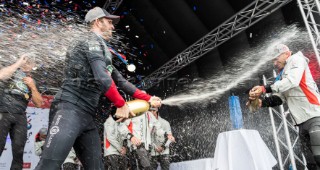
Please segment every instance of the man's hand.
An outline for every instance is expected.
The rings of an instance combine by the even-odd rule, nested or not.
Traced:
[[[254,100],[260,97],[262,94],[263,93],[265,92],[265,87],[263,86],[256,86],[252,88],[249,93],[249,100]]]
[[[172,134],[168,134],[167,136],[169,141],[170,139],[171,142],[175,142],[175,139]]]
[[[10,78],[18,68],[20,68],[24,65],[25,65],[28,59],[26,55],[22,55],[15,63],[11,65],[4,68],[0,69],[0,80],[6,80]]]
[[[23,81],[30,89],[36,89],[36,86],[32,78],[30,77],[25,77],[24,76]]]
[[[130,139],[130,140],[133,145],[138,146],[141,144],[141,140],[137,138],[134,136]]]
[[[129,114],[133,116],[135,116],[135,115],[129,108],[126,104],[125,105],[119,108],[118,107],[115,114],[116,118],[120,118],[115,122],[121,122],[128,118],[129,118]]]
[[[120,154],[124,156],[126,153],[126,149],[127,151],[126,147],[122,147],[121,152],[120,150]]]
[[[159,108],[161,105],[161,99],[159,98],[160,97],[152,96],[148,102],[150,102],[151,106],[154,107]]]
[[[160,145],[159,147],[156,147],[155,150],[159,153],[163,152],[164,151],[164,147],[163,149]]]
[[[16,62],[16,64],[20,67],[24,65],[24,63],[25,65],[28,59],[28,57],[26,55],[22,55]]]

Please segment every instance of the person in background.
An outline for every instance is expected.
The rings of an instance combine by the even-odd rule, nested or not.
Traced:
[[[44,144],[47,137],[47,133],[48,129],[46,128],[41,128],[37,134],[36,134],[34,147],[35,151],[35,154],[40,157],[42,153]],[[72,148],[64,162],[62,168],[63,166],[63,170],[78,170],[78,167],[82,165],[81,164],[79,160],[76,156],[74,149]]]
[[[166,120],[160,117],[158,108],[151,108],[150,110],[153,114],[156,119],[160,122],[161,126],[161,128],[165,131],[165,135],[162,135],[158,136],[153,130],[152,136],[151,138],[154,144],[154,146],[152,146],[151,153],[151,161],[153,169],[157,169],[159,161],[161,168],[161,170],[169,170],[170,164],[170,151],[169,147],[170,143],[175,142],[175,139],[172,134],[170,123]]]
[[[125,138],[124,138],[119,134],[118,127],[119,126],[117,122],[113,119],[111,115],[109,115],[109,118],[105,121],[104,126],[104,149],[105,165],[105,169],[108,170],[123,170],[127,168],[127,161],[125,156],[126,156],[127,149],[124,145],[124,142]],[[135,140],[132,137],[131,140]]]
[[[0,70],[0,158],[3,152],[6,142],[6,138],[9,133],[11,140],[13,158],[12,160],[11,169],[22,169],[23,165],[23,156],[25,144],[27,140],[27,125],[26,110],[30,99],[36,107],[41,107],[43,100],[39,92],[35,82],[31,77],[31,73],[32,69],[35,65],[35,59],[26,55],[22,55],[15,63]]]
[[[137,160],[138,165],[131,165],[133,170],[134,169],[140,169],[147,170],[152,169],[151,162],[151,157],[150,152],[151,147],[155,144],[152,143],[151,136],[152,131],[158,135],[160,136],[165,134],[165,131],[161,128],[161,124],[160,123],[154,116],[151,112],[147,111],[145,113],[127,120],[123,123],[127,128],[124,128],[124,130],[120,130],[122,135],[127,135],[127,138],[135,137],[141,142],[137,143],[133,143],[129,141],[128,145],[131,150],[133,159],[132,163],[136,163],[137,162],[133,160]]]
[[[309,60],[300,51],[292,55],[292,53],[286,45],[282,44],[279,44],[274,47],[274,66],[278,69],[279,73],[273,84],[265,86],[256,86],[251,89],[249,93],[249,100],[248,105],[255,100],[259,100],[259,107],[272,107],[280,105],[285,102],[287,102],[290,112],[295,122],[295,125],[299,127],[299,136],[304,150],[309,150],[313,153],[313,157],[317,165],[317,168],[320,169],[320,96],[318,88],[311,74],[308,64]],[[265,93],[271,93],[271,97],[266,97],[260,98],[260,96]]]
[[[41,128],[38,133],[37,133],[35,137],[35,141],[34,145],[35,153],[37,156],[41,156],[42,150],[43,150],[43,146],[45,142],[47,135],[47,133],[48,129],[46,128]]]

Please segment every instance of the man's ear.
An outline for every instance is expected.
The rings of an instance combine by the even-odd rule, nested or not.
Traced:
[[[101,23],[100,23],[99,19],[97,19],[93,22],[95,22],[95,25],[99,27]]]

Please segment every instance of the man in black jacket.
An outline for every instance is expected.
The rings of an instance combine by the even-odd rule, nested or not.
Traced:
[[[31,77],[30,74],[31,71],[34,66],[35,62],[33,58],[29,58],[25,55],[22,55],[15,63],[0,70],[0,157],[4,149],[6,142],[6,138],[9,133],[12,145],[12,152],[13,158],[11,166],[11,169],[22,169],[23,165],[23,159],[24,147],[27,140],[27,120],[25,111],[27,107],[30,100],[32,100],[36,107],[40,107],[42,103],[42,99],[41,95],[37,89],[35,82]]]
[[[136,98],[148,101],[155,107],[160,107],[161,103],[160,98],[151,96],[142,92],[122,77],[118,70],[112,64],[112,56],[107,46],[106,41],[112,37],[112,33],[114,29],[113,23],[117,23],[120,16],[110,15],[106,10],[96,7],[87,12],[85,20],[90,26],[90,32],[89,32],[71,45],[67,52],[66,59],[66,64],[64,72],[65,77],[61,88],[55,97],[50,113],[50,130],[44,148],[41,159],[35,170],[58,170],[73,146],[78,157],[82,163],[85,169],[96,170],[104,169],[101,152],[101,142],[99,138],[98,131],[93,121],[100,95],[103,94],[117,107],[116,116],[122,119],[129,117],[129,113],[133,114],[129,109],[124,100],[118,91],[116,85],[128,94]]]

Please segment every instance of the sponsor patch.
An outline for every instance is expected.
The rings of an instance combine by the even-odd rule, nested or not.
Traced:
[[[59,127],[57,126],[53,126],[50,130],[50,134],[53,135],[58,133],[59,131]]]

